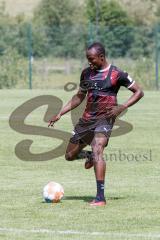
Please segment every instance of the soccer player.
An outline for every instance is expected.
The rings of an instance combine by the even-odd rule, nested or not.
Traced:
[[[128,73],[121,70],[108,62],[104,46],[100,42],[95,42],[86,49],[86,56],[88,60],[89,67],[82,71],[80,79],[80,85],[78,91],[72,98],[60,111],[57,115],[52,117],[48,126],[53,126],[55,122],[59,120],[61,116],[80,105],[87,95],[87,100],[86,107],[82,116],[74,128],[73,135],[70,139],[65,156],[66,160],[70,161],[82,158],[86,158],[85,167],[87,169],[94,167],[97,186],[97,193],[95,199],[89,204],[92,206],[104,206],[106,202],[104,194],[104,187],[106,167],[106,163],[103,157],[104,148],[107,146],[116,117],[129,107],[141,99],[144,95],[142,90],[128,74]],[[133,93],[128,100],[121,105],[118,105],[116,96],[121,86],[125,87]],[[86,151],[82,149],[91,144],[92,151]]]

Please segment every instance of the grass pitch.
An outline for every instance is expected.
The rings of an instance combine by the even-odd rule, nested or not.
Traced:
[[[130,108],[127,114],[121,119],[131,123],[134,127],[130,133],[117,137],[112,137],[105,153],[108,158],[107,164],[106,187],[105,191],[107,200],[107,206],[98,208],[90,207],[88,203],[95,195],[96,191],[96,187],[93,169],[85,170],[83,161],[68,162],[64,160],[64,156],[48,161],[34,162],[20,160],[16,157],[14,147],[20,141],[26,139],[34,140],[31,151],[35,153],[43,153],[55,148],[61,142],[59,140],[41,136],[24,135],[14,131],[9,126],[9,118],[13,110],[26,101],[36,96],[45,95],[52,95],[60,97],[65,102],[71,98],[72,92],[65,92],[62,90],[31,90],[1,90],[1,94],[0,117],[1,121],[0,130],[1,137],[0,142],[0,193],[0,201],[1,205],[0,210],[0,239],[7,240],[11,239],[18,240],[26,240],[30,239],[35,240],[44,240],[55,239],[53,240],[73,239],[80,240],[85,239],[89,240],[120,239],[160,239],[160,206],[159,202],[160,196],[160,166],[159,161],[160,151],[159,147],[160,143],[159,137],[160,133],[159,127],[160,123],[160,110],[159,105],[160,97],[159,92],[146,92],[144,98],[136,105]],[[65,198],[58,204],[48,204],[43,202],[42,195],[42,190],[44,185],[50,180],[59,182],[63,185],[65,192]],[[27,118],[26,123],[46,127],[47,126],[43,119],[47,106],[43,106],[36,110]],[[73,127],[70,118],[70,114],[66,114],[56,125],[56,129],[71,132]],[[119,102],[120,104],[131,94],[127,91],[121,91]],[[117,160],[111,158],[113,152],[117,154]],[[126,154],[127,158],[122,160],[120,153]]]

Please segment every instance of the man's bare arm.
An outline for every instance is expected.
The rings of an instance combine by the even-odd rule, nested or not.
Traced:
[[[137,102],[144,96],[144,92],[142,90],[138,85],[139,84],[134,83],[134,85],[128,89],[133,92],[132,96],[122,105],[126,108],[127,108],[133,105]]]
[[[81,104],[84,99],[86,95],[85,91],[84,93],[80,88],[78,91],[66,105],[62,107],[62,108],[58,114],[54,116],[53,116],[49,122],[48,128],[49,126],[53,126],[55,122],[59,120],[61,117],[63,115],[68,112],[72,110]]]
[[[122,112],[129,107],[133,105],[141,99],[144,95],[143,91],[142,90],[138,85],[139,84],[134,83],[134,85],[128,89],[134,93],[132,95],[124,104],[120,105],[107,108],[106,107],[107,111],[106,116],[108,118],[113,117],[117,117]]]
[[[78,91],[72,98],[60,111],[61,116],[68,112],[72,110],[81,104],[84,99],[86,95],[86,93],[85,93],[79,89]]]

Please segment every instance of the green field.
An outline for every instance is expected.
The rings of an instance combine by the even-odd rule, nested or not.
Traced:
[[[88,203],[95,195],[95,182],[93,170],[84,170],[84,161],[68,162],[64,160],[63,149],[61,157],[48,161],[23,161],[17,158],[15,154],[15,145],[19,142],[25,139],[35,140],[30,150],[34,153],[43,153],[53,149],[62,142],[54,138],[21,134],[10,128],[9,123],[9,118],[12,112],[19,106],[26,101],[34,97],[42,95],[51,95],[58,96],[65,102],[70,98],[73,93],[62,90],[1,90],[1,94],[0,117],[1,121],[0,130],[1,135],[0,144],[0,163],[1,167],[0,174],[1,189],[0,200],[1,205],[0,210],[0,239],[7,240],[13,239],[14,240],[48,240],[52,239],[57,240],[65,239],[74,240],[97,240],[152,239],[160,239],[160,206],[159,202],[160,196],[160,165],[159,161],[160,151],[159,144],[160,146],[160,107],[159,109],[160,96],[159,92],[145,92],[145,97],[136,105],[130,108],[128,112],[122,119],[131,123],[134,127],[130,133],[120,136],[111,138],[108,148],[104,152],[108,154],[120,151],[126,154],[137,156],[138,154],[147,155],[149,159],[134,159],[111,161],[107,161],[106,190],[107,206],[98,208],[90,207]],[[42,190],[44,185],[51,180],[59,182],[63,185],[65,192],[64,199],[58,204],[50,204],[44,203],[42,196]],[[43,120],[47,107],[47,105],[40,107],[27,117],[26,124],[30,124],[47,128],[47,124]],[[70,118],[70,114],[67,114],[57,123],[55,128],[63,131],[72,132],[72,124]],[[129,92],[125,91],[121,91],[119,98],[119,103],[121,103],[129,96]]]

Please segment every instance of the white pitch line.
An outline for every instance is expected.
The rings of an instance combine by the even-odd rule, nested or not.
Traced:
[[[135,238],[139,237],[147,239],[160,239],[160,233],[124,233],[118,232],[120,233],[114,232],[86,232],[70,230],[62,231],[58,231],[47,229],[25,229],[7,228],[0,228],[0,232],[11,233],[17,234],[24,233],[31,233],[48,234],[66,235],[80,235],[97,236],[102,236],[119,237],[126,237]]]

